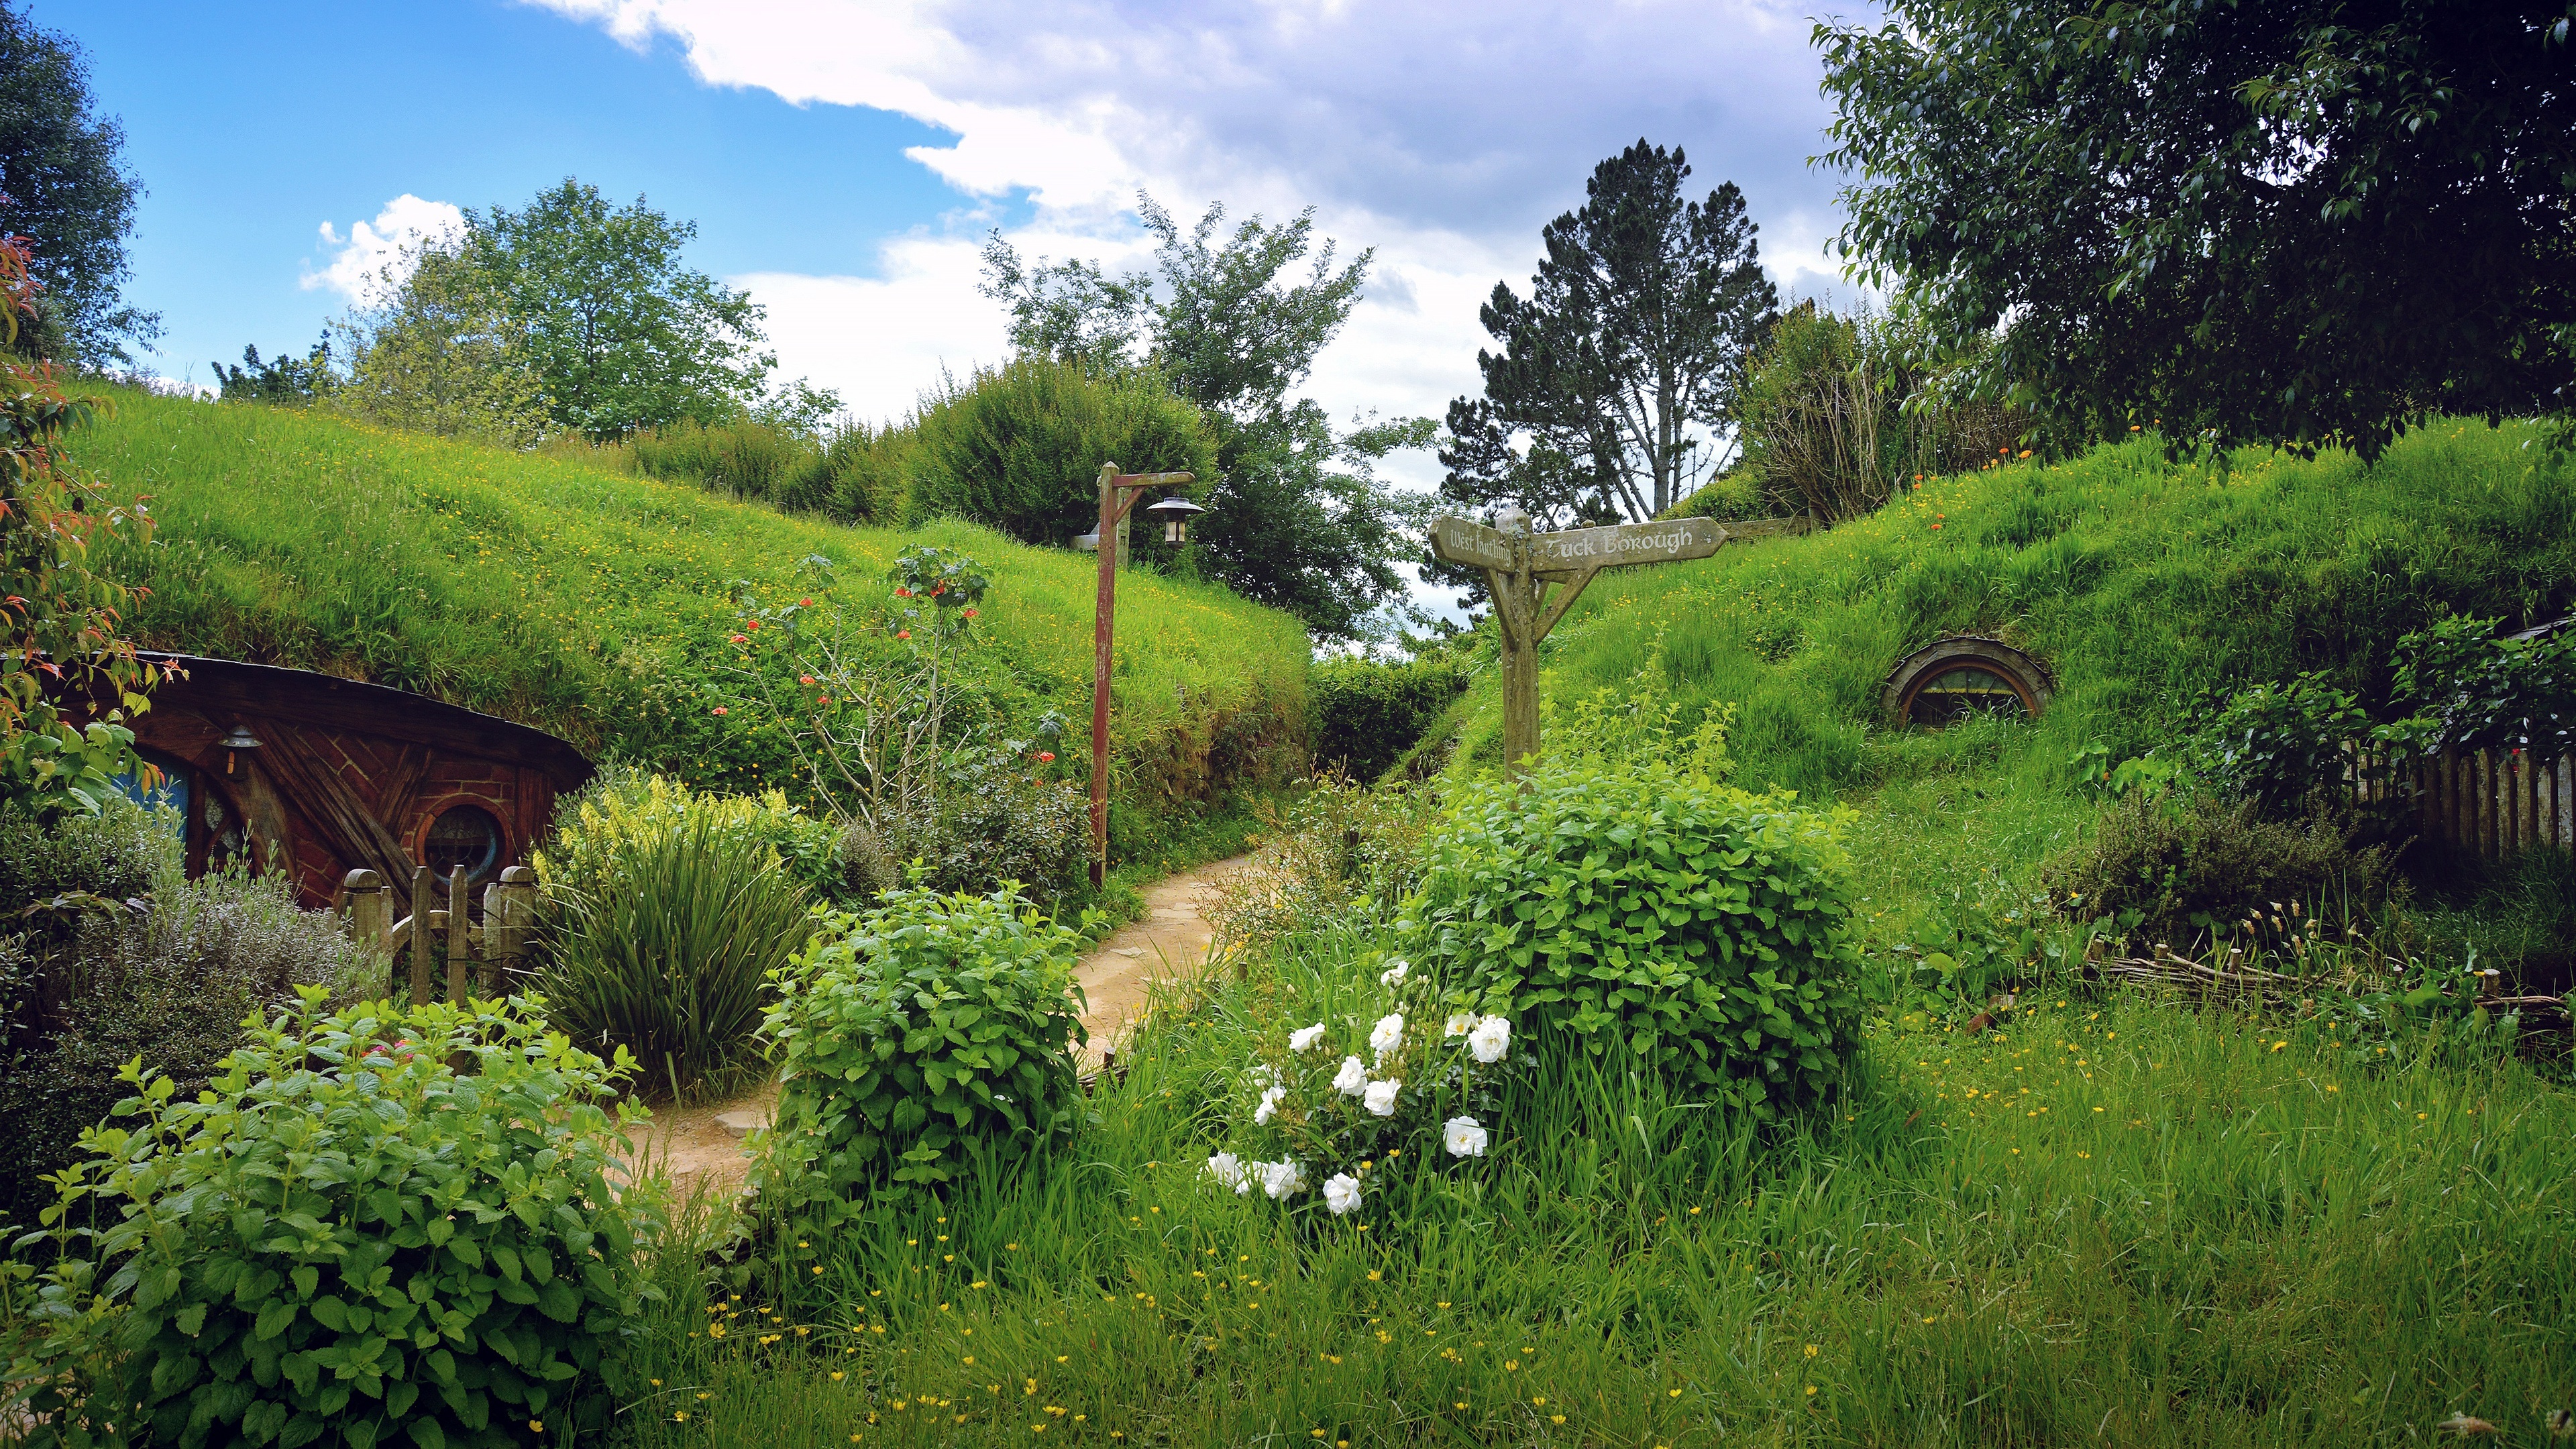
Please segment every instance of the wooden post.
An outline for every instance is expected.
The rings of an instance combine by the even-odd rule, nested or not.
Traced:
[[[1105,883],[1107,849],[1108,746],[1112,688],[1115,578],[1118,565],[1124,562],[1126,520],[1141,488],[1178,486],[1194,480],[1188,472],[1122,475],[1113,461],[1103,465],[1099,478],[1099,517],[1095,536],[1098,554],[1095,618],[1095,661],[1090,790],[1092,849],[1090,880],[1095,890]]]
[[[470,900],[465,869],[458,864],[452,868],[449,882],[446,939],[446,978],[448,1001],[453,1005],[460,1005],[469,998],[469,964]]]
[[[347,872],[343,887],[348,899],[347,930],[352,940],[373,948],[382,949],[391,927],[389,912],[390,904],[381,878],[374,870],[362,868]]]
[[[504,867],[495,883],[487,887],[484,897],[483,942],[488,981],[486,990],[495,995],[505,994],[498,982],[500,975],[525,954],[527,935],[533,920],[536,891],[535,872],[526,866]]]
[[[432,876],[426,866],[415,865],[412,878],[409,946],[411,950],[409,983],[411,1004],[416,1007],[426,1004],[429,998],[432,944],[429,924],[433,898]]]

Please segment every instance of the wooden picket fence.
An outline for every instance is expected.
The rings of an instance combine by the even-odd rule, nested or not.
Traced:
[[[2576,846],[2576,756],[2563,755],[2546,762],[2521,751],[2445,751],[2415,764],[2410,782],[2423,838],[2492,860],[2540,845]],[[2397,783],[2384,755],[2358,756],[2352,776],[2356,797],[2367,802],[2388,800]]]
[[[507,990],[503,979],[524,956],[538,892],[534,872],[527,867],[505,867],[483,893],[480,923],[466,916],[459,930],[450,910],[438,907],[435,878],[426,867],[415,867],[409,890],[410,913],[396,920],[397,899],[375,870],[351,870],[343,885],[347,929],[354,939],[373,944],[395,958],[409,955],[409,999],[415,1006],[433,1000],[433,980],[443,962],[445,999],[459,1003],[474,995],[495,996]],[[465,870],[459,867],[449,875],[447,901],[471,901]]]

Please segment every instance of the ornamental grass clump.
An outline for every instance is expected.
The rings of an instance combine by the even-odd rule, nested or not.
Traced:
[[[632,1059],[607,1064],[546,1027],[537,1001],[435,1003],[407,1010],[379,1001],[327,1013],[325,989],[302,986],[298,1006],[257,1027],[198,1101],[179,1100],[171,1079],[126,1066],[128,1124],[84,1134],[89,1157],[58,1176],[59,1200],[17,1248],[50,1251],[54,1263],[24,1294],[27,1326],[0,1422],[41,1423],[63,1443],[495,1446],[533,1442],[546,1426],[605,1429],[613,1400],[631,1391],[624,1366],[644,1302],[657,1297],[638,1256],[661,1228],[655,1196],[611,1179],[638,1110],[615,1101]]]
[[[1433,971],[1483,1012],[1511,1017],[1538,1038],[1542,1055],[1572,1049],[1649,1064],[1681,1087],[1767,1113],[1827,1097],[1857,1043],[1859,954],[1847,935],[1846,858],[1828,818],[1791,808],[1784,796],[1754,796],[1663,758],[1633,757],[1607,765],[1591,759],[1542,758],[1522,781],[1470,781],[1458,787],[1443,827],[1434,833],[1422,882],[1398,927],[1418,967]]]
[[[761,1029],[780,1074],[780,1095],[757,1172],[764,1200],[802,1226],[825,1230],[864,1210],[872,1199],[940,1193],[966,1176],[1037,1158],[1072,1135],[1084,1115],[1073,1052],[1088,1039],[1080,1021],[1085,1002],[1073,974],[1083,937],[1035,911],[1011,881],[989,895],[941,894],[915,885],[890,891],[873,911],[827,915],[811,945],[770,976],[777,994]]]
[[[1510,1019],[1460,1008],[1444,998],[1433,981],[1399,958],[1351,979],[1316,1004],[1322,1019],[1267,1035],[1242,1073],[1224,1147],[1207,1159],[1205,1174],[1226,1190],[1288,1202],[1314,1191],[1326,1213],[1339,1218],[1360,1209],[1404,1151],[1434,1163],[1486,1155],[1505,1074],[1532,1065],[1526,1050],[1514,1061]]]

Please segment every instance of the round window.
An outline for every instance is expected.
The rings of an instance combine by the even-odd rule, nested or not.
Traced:
[[[455,805],[440,813],[431,825],[424,843],[424,863],[443,882],[456,867],[464,867],[470,881],[481,882],[492,875],[501,855],[501,832],[497,821],[487,811],[472,805]]]
[[[1884,699],[1889,715],[1905,724],[1935,728],[1975,716],[2020,720],[2036,716],[2046,708],[2051,687],[2046,668],[2032,656],[1992,638],[1955,636],[1927,645],[1902,659],[1887,680]]]
[[[2020,719],[2028,713],[2020,693],[2013,684],[1991,669],[1971,665],[1946,670],[1916,690],[1908,715],[1913,723],[1938,727],[1975,713]]]

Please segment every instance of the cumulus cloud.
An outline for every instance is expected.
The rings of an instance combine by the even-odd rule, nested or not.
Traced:
[[[332,251],[319,271],[307,267],[300,280],[304,290],[329,289],[355,305],[374,305],[388,281],[398,284],[403,276],[403,259],[422,243],[461,235],[464,225],[462,209],[449,202],[428,200],[406,193],[387,202],[373,221],[355,221],[344,236],[329,219],[318,225],[321,243]]]
[[[1336,413],[1438,414],[1449,396],[1476,390],[1477,307],[1498,279],[1525,286],[1544,220],[1577,204],[1592,164],[1640,137],[1688,148],[1700,187],[1731,179],[1744,186],[1776,279],[1801,294],[1833,285],[1821,242],[1835,228],[1831,181],[1807,168],[1826,115],[1803,9],[1769,0],[1615,0],[1598,6],[1507,0],[1479,7],[1319,0],[1209,0],[1184,6],[1110,0],[528,0],[641,47],[671,41],[706,84],[767,90],[791,102],[867,106],[905,113],[955,137],[907,153],[971,198],[1026,195],[1035,221],[1011,236],[1024,252],[1129,260],[1140,254],[1130,207],[1142,187],[1188,220],[1210,199],[1279,219],[1309,206],[1346,251],[1374,246],[1376,284],[1320,363],[1310,391]],[[999,309],[974,294],[974,235],[908,237],[885,248],[878,278],[735,277],[768,302],[784,371],[838,386],[863,413],[899,413],[931,377],[915,365],[994,360],[1002,350]]]

